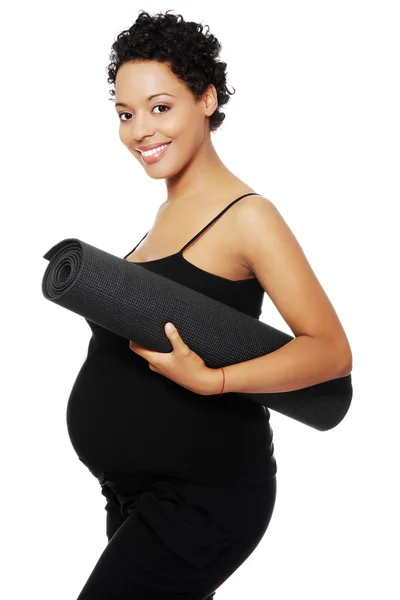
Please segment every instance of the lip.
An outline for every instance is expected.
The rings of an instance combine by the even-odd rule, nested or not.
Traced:
[[[165,144],[169,144],[172,142],[164,142],[160,143],[155,143],[144,146],[141,146],[135,147],[135,150],[146,151],[148,151],[158,147]]]
[[[163,158],[167,151],[171,142],[169,142],[164,149],[153,155],[147,156],[146,157],[139,153],[141,162],[147,165],[155,163],[159,161]],[[158,147],[164,144],[159,144],[155,147]]]

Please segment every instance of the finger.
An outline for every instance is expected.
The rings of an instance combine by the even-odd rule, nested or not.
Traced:
[[[142,346],[130,340],[129,342],[129,346],[130,350],[143,357],[147,357],[149,352],[151,352],[149,350]]]
[[[189,355],[191,351],[189,347],[183,340],[179,334],[175,326],[171,323],[165,323],[165,333],[167,334],[168,338],[172,345],[173,351],[179,352],[184,355]],[[172,332],[167,330],[168,325],[172,325]]]
[[[173,352],[176,349],[177,345],[177,331],[175,327],[169,322],[165,324],[164,329],[167,336],[170,341],[173,348]]]
[[[186,348],[186,344],[183,341],[174,325],[171,323],[166,323],[165,326],[165,331],[175,351],[176,350],[183,350]]]

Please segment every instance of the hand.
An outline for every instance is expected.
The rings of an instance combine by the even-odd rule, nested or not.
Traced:
[[[165,376],[184,388],[201,395],[208,395],[210,392],[210,382],[213,377],[215,370],[207,367],[201,357],[191,350],[183,341],[175,327],[169,332],[166,323],[165,330],[166,334],[173,347],[172,352],[164,353],[149,350],[141,346],[130,340],[129,345],[130,349],[140,356],[149,361],[149,368],[155,372]]]

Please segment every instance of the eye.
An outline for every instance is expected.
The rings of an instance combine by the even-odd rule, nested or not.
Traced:
[[[169,109],[171,108],[166,105],[157,105],[153,108],[159,108],[157,107],[163,108],[168,110],[166,110],[155,114],[164,114],[164,113],[169,111]],[[121,119],[122,115],[130,115],[131,113],[126,112],[122,112],[118,115],[121,122],[125,122],[131,119]]]
[[[168,106],[164,105],[157,105],[153,108],[162,107],[160,108],[164,108],[168,109],[166,111],[162,111],[162,113],[157,113],[159,114],[163,114],[164,112],[168,112],[169,108]]]
[[[131,113],[123,112],[122,113],[118,113],[120,114],[118,115],[120,120],[123,122],[125,122],[125,120],[121,119],[122,115],[126,115]]]

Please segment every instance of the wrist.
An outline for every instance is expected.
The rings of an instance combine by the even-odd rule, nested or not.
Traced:
[[[218,395],[222,392],[223,394],[224,382],[224,373],[222,368],[209,368],[207,372],[207,376],[203,395]]]

